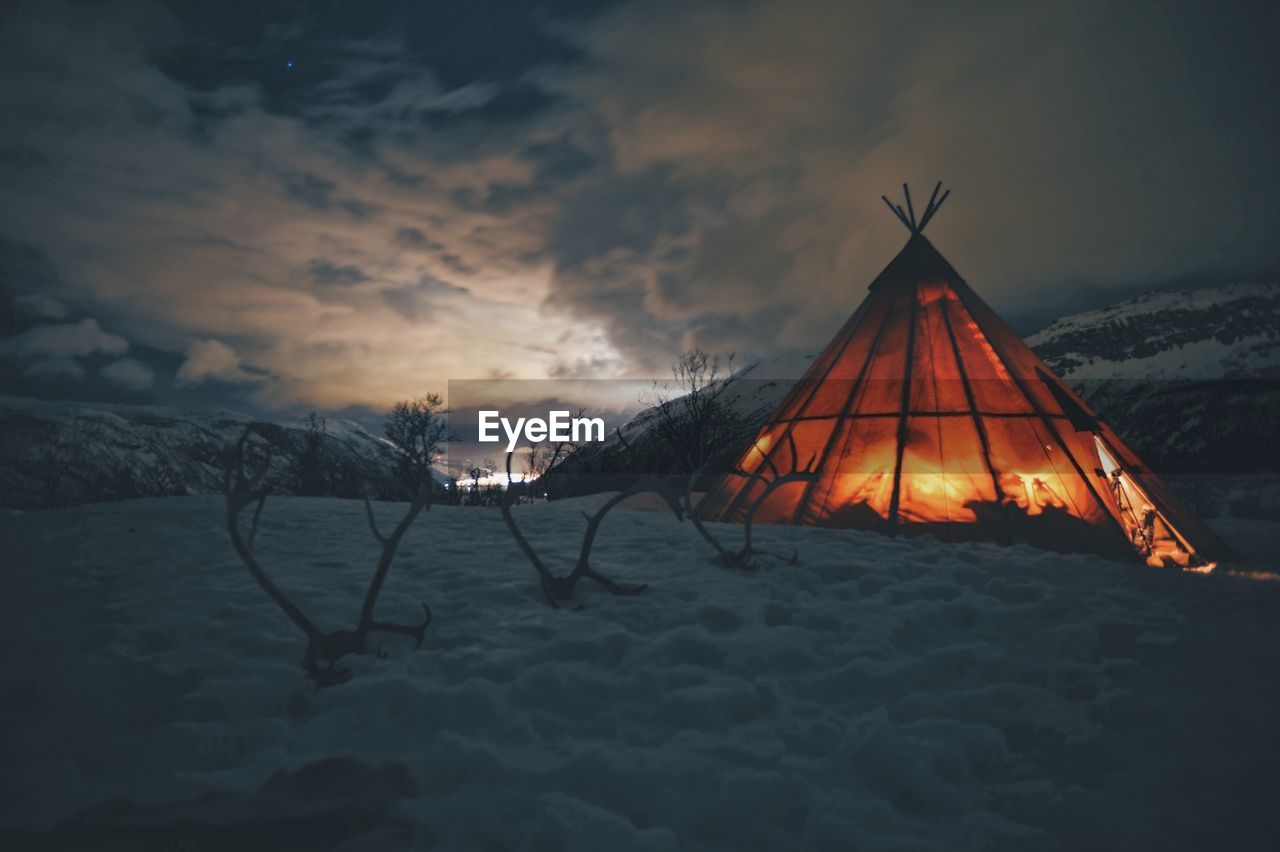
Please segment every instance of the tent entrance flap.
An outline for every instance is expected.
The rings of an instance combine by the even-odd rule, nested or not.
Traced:
[[[1118,519],[1130,542],[1149,565],[1158,567],[1173,566],[1204,571],[1217,567],[1201,558],[1135,480],[1116,460],[1116,453],[1110,450],[1099,434],[1094,433],[1093,437],[1103,473],[1113,496],[1118,514]]]

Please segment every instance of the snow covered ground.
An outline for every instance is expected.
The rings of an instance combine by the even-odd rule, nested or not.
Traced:
[[[690,526],[655,512],[614,512],[602,528],[596,565],[619,579],[653,584],[640,598],[613,598],[586,587],[580,612],[547,608],[495,510],[435,507],[410,531],[381,600],[382,617],[412,619],[426,599],[437,617],[420,652],[387,640],[388,657],[359,659],[352,683],[315,692],[298,668],[302,639],[255,586],[228,546],[218,498],[190,497],[94,505],[0,518],[4,552],[0,848],[17,849],[841,850],[1169,850],[1270,848],[1280,824],[1274,779],[1280,755],[1280,584],[1222,575],[1198,576],[1017,548],[892,541],[867,533],[790,528],[761,528],[763,546],[801,553],[802,562],[744,575],[713,567]],[[268,501],[258,545],[265,565],[326,627],[352,626],[375,554],[358,502],[280,497]],[[598,497],[517,509],[531,539],[568,566],[583,524],[579,511]],[[1276,525],[1235,521],[1226,532],[1256,548],[1274,546]],[[378,506],[385,527],[398,508]]]

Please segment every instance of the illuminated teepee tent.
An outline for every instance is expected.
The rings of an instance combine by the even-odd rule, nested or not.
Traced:
[[[864,528],[895,535],[933,534],[946,540],[1020,541],[1053,550],[1139,555],[1150,563],[1210,569],[1227,549],[1100,419],[973,291],[921,233],[947,197],[938,185],[918,222],[905,185],[907,210],[884,200],[912,234],[904,248],[871,284],[869,295],[772,415],[738,465],[710,491],[697,510],[704,519]]]

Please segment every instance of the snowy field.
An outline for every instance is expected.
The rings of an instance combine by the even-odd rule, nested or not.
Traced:
[[[1236,577],[1189,575],[1017,548],[892,541],[870,534],[789,528],[761,529],[763,546],[800,551],[802,561],[745,575],[714,567],[690,526],[653,512],[614,512],[603,525],[595,563],[617,579],[652,584],[644,596],[618,599],[583,585],[581,611],[549,609],[495,510],[433,507],[408,534],[379,605],[382,618],[410,620],[426,599],[437,617],[420,652],[389,637],[386,658],[358,658],[353,682],[316,692],[299,669],[303,640],[255,585],[228,545],[219,498],[174,498],[87,506],[0,519],[4,578],[0,841],[1,849],[679,850],[1167,850],[1272,848],[1280,828],[1280,584]],[[358,502],[283,498],[268,500],[258,547],[264,565],[324,627],[352,627],[376,553]],[[516,509],[533,542],[569,567],[591,499]],[[1240,522],[1226,531],[1265,549],[1275,544],[1274,525]],[[387,528],[398,508],[377,507]]]

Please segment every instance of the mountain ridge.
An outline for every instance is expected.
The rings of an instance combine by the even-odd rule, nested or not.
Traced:
[[[135,497],[191,495],[221,493],[228,450],[251,423],[273,450],[274,492],[293,495],[309,487],[298,479],[310,439],[307,424],[274,423],[225,409],[183,409],[160,406],[46,401],[23,397],[0,397],[0,505],[13,509],[31,509]],[[389,443],[351,420],[327,419],[317,438],[325,491],[355,497],[363,482],[389,480],[395,468],[395,452]]]

